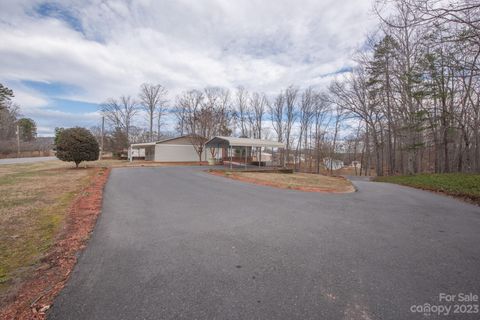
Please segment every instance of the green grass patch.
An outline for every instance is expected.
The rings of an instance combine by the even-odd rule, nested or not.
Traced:
[[[54,204],[40,209],[31,209],[28,214],[32,217],[28,224],[11,237],[4,239],[0,245],[0,291],[8,283],[11,278],[18,276],[18,272],[22,273],[24,268],[35,264],[42,255],[50,248],[53,243],[55,236],[58,232],[63,222],[66,211],[76,194],[75,192],[69,192],[60,196]]]
[[[408,176],[399,176],[379,177],[375,178],[375,181],[393,183],[428,190],[440,192],[450,195],[470,199],[480,205],[480,174],[448,173],[450,174],[423,174]]]
[[[88,184],[94,171],[70,169],[60,162],[47,162],[39,164],[0,166],[0,306],[10,294],[14,293],[19,284],[30,275],[41,259],[48,253],[61,229],[70,205],[77,194]]]

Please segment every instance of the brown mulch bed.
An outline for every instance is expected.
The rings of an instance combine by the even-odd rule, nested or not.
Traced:
[[[0,319],[45,319],[45,314],[52,304],[55,297],[64,286],[77,260],[77,252],[84,248],[95,225],[98,216],[101,210],[103,190],[110,172],[110,168],[95,168],[96,172],[91,182],[75,200],[70,207],[64,226],[48,254],[42,259],[39,266],[20,288],[11,300],[0,312]]]
[[[249,183],[276,188],[294,190],[308,192],[331,193],[348,193],[353,192],[356,190],[352,185],[350,189],[343,191],[338,190],[334,187],[325,187],[305,186],[297,185],[287,186],[283,183],[274,181],[270,181],[237,175],[233,174],[236,172],[231,172],[231,174],[227,174],[227,172],[222,170],[209,170],[208,172],[211,174],[236,180]],[[344,177],[334,177],[339,179],[346,180]],[[277,173],[280,174],[289,174],[287,173]],[[261,175],[264,173],[259,173],[257,174]]]

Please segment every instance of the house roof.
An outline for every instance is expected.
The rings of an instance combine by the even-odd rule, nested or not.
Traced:
[[[286,148],[284,143],[267,140],[247,138],[228,137],[222,136],[216,136],[205,143],[205,147],[227,146],[246,147],[269,147]]]
[[[142,143],[131,144],[131,147],[134,148],[141,148],[149,146],[154,146],[157,144],[162,144],[162,143],[175,140],[188,137],[187,135],[183,135],[183,136],[174,137],[172,138],[168,138],[152,142]]]
[[[222,136],[216,136],[211,139],[205,143],[206,147],[226,146],[239,147],[269,147],[286,148],[284,143],[267,140],[260,139],[246,138],[228,137]],[[157,144],[161,144],[167,142],[187,137],[189,136],[182,136],[160,140],[155,142],[142,143],[132,144],[131,147],[134,148],[142,148],[150,146],[153,146]]]
[[[149,146],[153,146],[157,143],[155,142],[151,142],[147,143],[141,143],[131,144],[130,146],[133,148],[140,148]]]
[[[185,138],[190,137],[187,135],[183,135],[181,136],[170,138],[163,139],[156,142],[154,143],[158,144],[161,144],[165,142],[172,141]]]

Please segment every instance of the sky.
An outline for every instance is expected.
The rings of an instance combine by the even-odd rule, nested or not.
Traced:
[[[175,95],[185,90],[216,86],[233,89],[239,86],[273,95],[292,84],[302,88],[310,86],[322,90],[336,75],[348,72],[353,67],[352,54],[362,46],[368,34],[374,30],[376,22],[371,11],[372,3],[368,0],[164,0],[138,0],[134,1],[94,0],[39,1],[33,0],[0,0],[0,81],[15,91],[14,101],[20,105],[23,115],[34,119],[37,123],[39,137],[52,135],[55,127],[92,126],[100,123],[99,105],[109,98],[124,95],[138,96],[139,88],[142,83],[160,84],[168,88],[170,104],[175,101]],[[145,119],[139,119],[138,125],[144,125]]]

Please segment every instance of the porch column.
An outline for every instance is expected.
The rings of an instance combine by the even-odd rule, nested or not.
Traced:
[[[248,151],[248,147],[246,146],[244,147],[245,151],[245,162],[244,167],[245,165],[245,171],[247,168],[247,161]]]
[[[274,158],[274,148],[273,147],[271,148],[272,152],[271,161],[272,167],[275,167]]]
[[[258,167],[261,167],[261,155],[262,147],[260,145],[258,156],[259,154],[257,161],[258,159]]]

